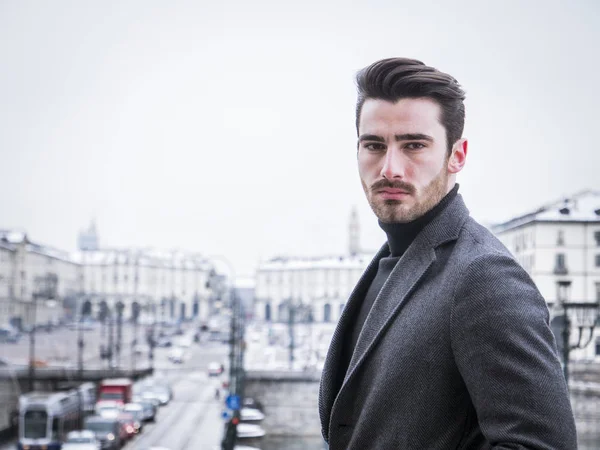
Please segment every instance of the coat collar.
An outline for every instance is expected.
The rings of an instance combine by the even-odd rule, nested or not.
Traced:
[[[339,399],[347,390],[348,383],[366,359],[393,319],[406,302],[436,258],[435,249],[443,244],[457,239],[461,229],[469,214],[461,195],[457,195],[449,205],[421,231],[398,262],[381,289],[366,319],[341,386],[338,373],[344,339],[352,324],[356,313],[377,271],[380,259],[390,255],[387,243],[383,245],[369,265],[350,296],[332,338],[322,377],[319,405],[324,436],[329,436],[329,422],[334,413]]]

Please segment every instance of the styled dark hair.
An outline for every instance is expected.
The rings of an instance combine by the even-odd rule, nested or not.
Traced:
[[[421,61],[405,58],[388,58],[376,62],[358,72],[357,77],[358,98],[356,109],[356,128],[358,132],[361,111],[365,100],[370,98],[395,102],[403,98],[431,98],[441,106],[441,114],[440,121],[446,131],[448,151],[449,154],[455,142],[462,137],[464,127],[465,113],[464,103],[465,93],[457,81],[453,77],[434,68],[427,66]]]

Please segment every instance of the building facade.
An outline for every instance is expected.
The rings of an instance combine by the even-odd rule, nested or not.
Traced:
[[[101,302],[105,302],[111,310],[120,301],[123,305],[123,317],[127,319],[134,315],[134,303],[140,307],[140,320],[145,321],[162,321],[198,319],[204,320],[208,317],[210,302],[214,300],[209,281],[215,276],[214,266],[200,255],[178,251],[162,252],[154,250],[134,249],[104,249],[102,250],[84,250],[76,253],[71,257],[81,265],[83,273],[83,302],[89,302],[88,310],[94,315],[98,314]]]
[[[31,241],[24,232],[9,230],[0,230],[0,325],[27,328],[35,324],[56,324],[65,316],[75,317],[86,315],[97,317],[104,302],[111,313],[118,304],[122,304],[123,319],[131,319],[136,309],[138,319],[149,323],[156,320],[167,321],[198,319],[206,320],[210,312],[211,304],[219,302],[221,293],[220,284],[211,282],[219,278],[211,262],[197,254],[183,251],[161,251],[146,249],[99,249],[96,229],[93,225],[79,236],[80,251],[70,254],[60,250]]]
[[[276,258],[260,264],[256,273],[255,308],[255,320],[263,321],[285,322],[289,318],[288,313],[289,305],[300,306],[310,309],[312,320],[316,322],[334,322],[338,320],[350,294],[373,255],[369,254],[356,254],[332,257],[310,258]]]
[[[15,317],[15,307],[13,287],[14,285],[14,264],[15,250],[14,246],[5,241],[0,241],[0,326],[5,326],[9,325],[11,317]]]
[[[63,316],[63,306],[73,299],[82,289],[82,277],[81,268],[66,252],[31,241],[25,233],[11,230],[0,230],[0,304],[0,323],[21,327],[29,327],[35,324],[56,324]]]
[[[600,302],[600,192],[585,191],[541,207],[533,211],[492,227],[493,231],[529,274],[548,303],[554,323],[560,322],[563,311],[561,306],[563,302]],[[600,334],[597,327],[589,345],[585,349],[573,351],[573,359],[592,359],[600,357]],[[573,344],[577,343],[579,330],[577,327],[571,337]],[[584,328],[582,341],[588,340],[589,336]],[[572,320],[578,322],[575,314]]]

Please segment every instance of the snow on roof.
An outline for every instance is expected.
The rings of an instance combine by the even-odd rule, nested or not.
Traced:
[[[7,248],[11,250],[15,249],[14,245],[21,244],[25,244],[26,251],[36,253],[68,262],[74,262],[70,256],[69,253],[55,248],[37,243],[31,242],[28,238],[26,233],[22,231],[12,230],[0,230],[0,244],[3,248]]]
[[[1,240],[0,241],[0,248],[3,249],[10,251],[14,251],[16,250],[13,244],[10,244]]]
[[[511,219],[505,222],[492,226],[492,230],[497,233],[506,231],[529,223],[540,222],[595,222],[600,223],[600,191],[586,190],[543,206],[535,210]]]
[[[71,257],[69,253],[55,248],[34,243],[30,243],[26,245],[26,251],[39,254],[63,261],[77,264]]]
[[[371,260],[374,254],[359,254],[354,256],[350,255],[313,257],[277,257],[265,262],[259,264],[258,271],[277,270],[298,270],[321,269],[364,269]]]
[[[19,244],[27,241],[27,237],[26,233],[22,231],[10,230],[0,230],[0,241],[6,242],[10,244]]]
[[[182,269],[208,271],[213,267],[200,255],[195,253],[189,253],[178,250],[167,251],[152,249],[102,249],[104,250],[82,251],[74,252],[71,257],[79,263],[85,265],[135,265],[157,267],[162,267],[168,269]]]

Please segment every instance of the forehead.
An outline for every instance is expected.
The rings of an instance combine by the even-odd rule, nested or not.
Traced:
[[[438,103],[428,98],[404,98],[394,102],[378,99],[368,99],[364,102],[361,112],[359,124],[359,134],[369,133],[381,135],[388,133],[424,133],[436,138],[440,133],[445,135],[445,130],[440,121],[441,109]]]

